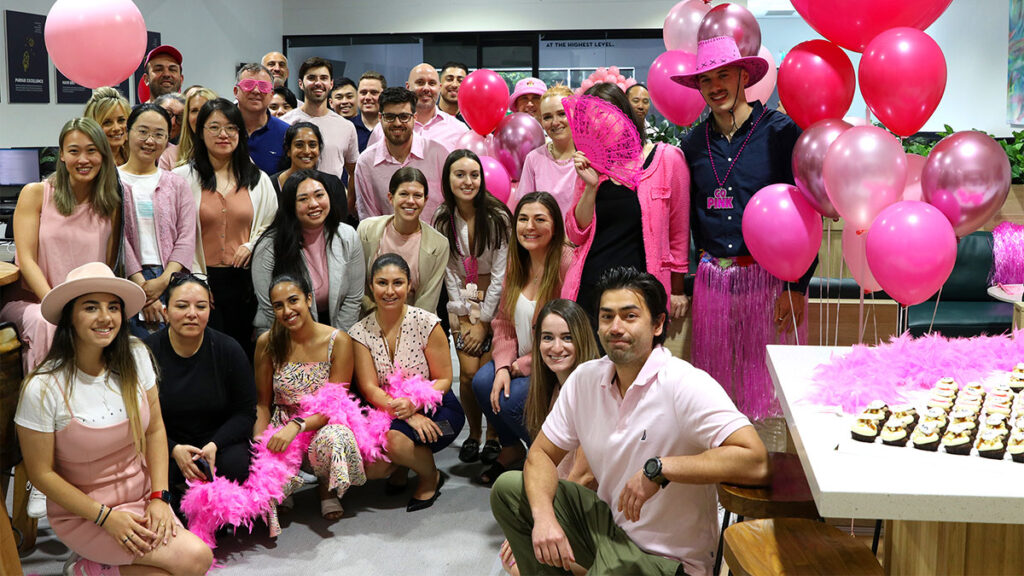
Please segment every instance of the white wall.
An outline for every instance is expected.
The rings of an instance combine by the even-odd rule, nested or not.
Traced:
[[[144,17],[148,30],[161,33],[162,43],[176,46],[183,54],[184,87],[199,82],[230,98],[236,63],[257,60],[268,51],[281,49],[282,27],[282,0],[134,0]],[[6,57],[0,61],[0,77],[2,81],[3,101],[0,105],[0,147],[54,146],[63,123],[82,112],[83,105],[57,105],[54,87],[53,66],[51,60],[51,104],[8,104]],[[53,3],[48,0],[0,0],[0,10],[13,10],[46,15]]]

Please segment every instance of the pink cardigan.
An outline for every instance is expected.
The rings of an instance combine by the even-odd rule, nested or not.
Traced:
[[[496,370],[505,367],[510,367],[514,361],[519,361],[518,365],[524,376],[529,376],[531,371],[532,354],[528,353],[522,356],[518,356],[518,341],[514,323],[508,316],[503,299],[499,304],[497,312],[491,324],[493,332],[492,347],[492,356]],[[573,249],[567,245],[563,249],[559,273],[560,278],[564,280],[572,261]],[[540,310],[546,302],[539,302],[534,312],[534,323]],[[510,245],[510,250],[515,248]],[[508,276],[506,273],[506,284]],[[503,294],[505,288],[503,284]]]
[[[153,195],[153,203],[157,242],[162,263],[165,267],[171,261],[178,262],[186,271],[191,269],[195,254],[196,232],[196,207],[189,187],[183,178],[169,171],[161,170],[159,181]],[[125,184],[124,199],[124,234],[125,268],[126,276],[130,276],[141,271],[138,227],[134,202],[130,187]]]
[[[689,256],[689,206],[690,184],[688,167],[681,149],[665,144],[657,144],[651,165],[642,172],[637,192],[640,203],[647,271],[656,276],[664,286],[667,294],[671,294],[671,273],[687,273]],[[572,211],[566,215],[566,235],[576,245],[575,256],[566,276],[561,293],[562,297],[575,301],[579,291],[583,267],[593,240],[593,233],[597,224],[595,215],[588,227],[581,229],[574,215],[575,208],[581,198],[585,185],[577,176],[575,197]]]

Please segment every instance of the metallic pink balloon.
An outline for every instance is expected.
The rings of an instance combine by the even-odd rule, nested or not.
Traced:
[[[513,180],[518,180],[521,174],[526,155],[533,150],[545,143],[545,133],[539,122],[531,114],[519,112],[507,115],[498,125],[494,134],[494,155],[502,164]]]
[[[742,56],[757,56],[761,45],[761,31],[756,19],[752,13],[746,8],[737,4],[725,3],[712,8],[702,20],[698,32],[698,41],[721,36],[732,36],[735,40]]]
[[[501,162],[492,157],[486,156],[480,157],[486,189],[489,193],[494,196],[503,203],[507,203],[512,191],[511,179]]]
[[[851,226],[846,226],[842,232],[842,249],[843,257],[855,281],[868,293],[882,290],[872,273],[866,259],[866,243],[867,235],[865,230],[857,230]]]
[[[838,136],[829,148],[824,161],[823,176],[828,197],[839,214],[851,225],[859,230],[868,229],[875,218],[884,208],[900,199],[905,187],[906,175],[906,158],[901,143],[884,129],[873,126],[851,127]]]
[[[852,127],[844,121],[833,119],[825,119],[817,122],[808,127],[799,137],[793,150],[792,165],[796,186],[814,209],[826,217],[836,219],[840,217],[828,196],[823,175],[825,158],[831,144],[844,132]]]
[[[766,60],[769,65],[766,75],[759,81],[752,86],[746,87],[745,92],[746,99],[750,102],[757,100],[766,105],[768,100],[775,91],[777,78],[778,68],[770,49],[763,45],[760,48],[758,55]]]
[[[696,52],[697,46],[698,30],[702,20],[712,7],[703,0],[683,0],[675,5],[670,11],[666,17],[663,28],[663,38],[667,50],[684,50],[692,53]]]
[[[923,302],[937,292],[948,278],[954,266],[956,258],[956,237],[948,220],[934,207],[924,202],[900,201],[884,209],[878,216],[867,233],[866,256],[869,267],[881,287],[894,299],[904,305],[909,306]]]
[[[1008,158],[1000,145],[988,135],[974,131],[961,131],[946,137],[931,150],[922,172],[921,183],[924,200],[939,210],[948,218],[954,229],[957,237],[962,237],[980,228],[1001,208],[1007,197],[1011,182],[1011,171]]]
[[[457,140],[455,149],[466,149],[475,153],[478,157],[487,156],[495,156],[495,148],[493,135],[482,136],[473,131],[467,131]]]
[[[807,271],[819,251],[822,235],[822,224],[820,216],[803,197],[794,186],[786,184],[773,184],[760,189],[751,199],[743,212],[742,231],[744,241],[754,259],[771,274],[785,281],[796,281]]]
[[[904,200],[919,201],[923,201],[922,194],[923,194],[921,182],[922,172],[927,159],[921,155],[906,153],[907,165],[907,176],[906,183],[902,198]]]

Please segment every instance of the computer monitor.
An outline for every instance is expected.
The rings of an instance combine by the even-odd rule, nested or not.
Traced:
[[[34,148],[26,148],[24,149],[0,149],[0,186],[20,186],[40,180],[39,150]]]

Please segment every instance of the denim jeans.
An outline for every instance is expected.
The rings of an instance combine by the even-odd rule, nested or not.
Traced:
[[[141,339],[145,338],[151,334],[164,328],[165,323],[149,324],[139,319],[139,315],[137,314],[130,319],[129,326],[132,334]],[[145,280],[150,280],[158,277],[163,274],[164,270],[162,266],[146,266],[142,268],[141,273]],[[166,304],[166,297],[161,295],[161,301]]]
[[[529,377],[512,378],[510,382],[509,398],[500,393],[499,398],[500,413],[495,414],[492,408],[490,398],[495,376],[495,367],[493,361],[487,363],[479,369],[473,379],[472,384],[473,391],[479,405],[490,426],[494,426],[502,446],[514,446],[519,439],[528,446],[531,442],[530,436],[525,424],[525,404],[530,382]]]

